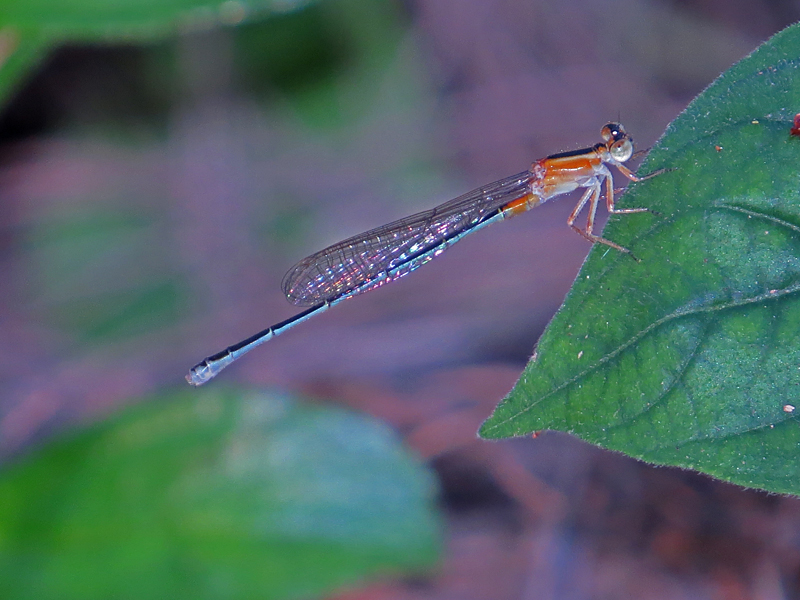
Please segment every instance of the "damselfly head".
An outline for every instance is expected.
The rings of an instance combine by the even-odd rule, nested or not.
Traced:
[[[608,123],[601,129],[601,137],[606,143],[607,148],[612,158],[619,163],[623,163],[630,159],[634,152],[633,141],[620,123]]]

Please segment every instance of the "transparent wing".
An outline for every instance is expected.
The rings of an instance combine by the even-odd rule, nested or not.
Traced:
[[[434,251],[448,241],[453,244],[457,239],[507,203],[530,194],[531,171],[525,171],[474,190],[429,210],[409,216],[350,238],[322,250],[302,260],[285,275],[282,285],[286,297],[295,305],[312,305],[328,301],[361,288],[357,294],[373,288],[364,285],[376,279],[376,287],[387,280],[381,276],[394,269],[392,280],[402,276],[437,255]]]

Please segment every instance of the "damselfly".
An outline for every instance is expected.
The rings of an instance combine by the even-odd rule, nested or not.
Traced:
[[[234,361],[269,339],[347,299],[395,280],[415,270],[467,235],[491,224],[525,212],[553,198],[581,188],[586,188],[566,223],[590,242],[604,244],[629,255],[628,249],[593,233],[596,210],[603,190],[609,214],[642,213],[646,208],[616,208],[612,173],[608,166],[613,166],[631,181],[640,181],[657,173],[640,178],[624,165],[633,155],[633,140],[619,123],[609,123],[601,129],[602,141],[589,148],[552,155],[533,163],[530,169],[479,188],[429,210],[390,223],[342,241],[305,258],[287,273],[282,282],[283,291],[291,303],[309,308],[205,359],[194,367],[186,377],[189,383],[196,386],[205,383]],[[587,226],[583,229],[574,224],[578,214],[588,202]]]

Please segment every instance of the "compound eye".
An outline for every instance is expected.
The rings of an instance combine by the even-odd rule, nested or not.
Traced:
[[[624,138],[611,144],[609,151],[612,157],[616,162],[623,163],[630,159],[633,153],[633,143],[631,139],[625,136]]]
[[[619,140],[627,135],[622,125],[621,124],[612,122],[605,125],[601,130],[601,138],[606,142],[613,140]]]

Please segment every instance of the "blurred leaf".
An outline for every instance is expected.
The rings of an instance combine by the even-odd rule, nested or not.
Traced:
[[[252,92],[266,97],[274,109],[276,91],[280,93],[281,103],[288,102],[295,116],[299,116],[306,125],[347,132],[341,143],[352,143],[353,130],[376,112],[376,106],[391,101],[401,110],[411,98],[416,102],[420,77],[418,62],[403,55],[403,13],[395,3],[385,1],[365,3],[358,0],[338,0],[319,3],[305,10],[286,14],[238,28],[234,37],[236,51],[235,62]]]
[[[150,41],[183,31],[204,30],[214,26],[233,25],[268,14],[284,13],[304,7],[313,0],[231,0],[210,2],[206,0],[117,0],[110,2],[103,0],[0,0],[0,104],[2,104],[19,80],[34,67],[49,50],[59,44],[71,42],[133,42]]]
[[[779,492],[800,493],[800,463],[793,459],[800,443],[799,405],[800,372],[800,138],[789,135],[794,115],[800,111],[800,28],[794,26],[782,32],[721,76],[676,119],[650,154],[641,173],[667,167],[675,170],[632,187],[621,205],[649,207],[661,214],[625,215],[612,219],[604,235],[632,249],[641,262],[599,245],[594,248],[565,303],[540,340],[536,354],[517,385],[481,429],[482,437],[495,438],[552,429],[570,432],[590,442],[651,462],[697,469],[732,482]]]
[[[435,556],[438,530],[431,499],[433,488],[429,474],[405,452],[387,428],[367,418],[336,409],[302,406],[276,396],[213,391],[199,393],[195,391],[164,396],[68,439],[53,443],[0,476],[0,574],[4,598],[68,599],[115,598],[274,598],[307,597],[382,571],[425,568]]]
[[[41,31],[55,41],[99,39],[109,41],[116,39],[136,40],[149,39],[179,30],[206,28],[216,25],[238,23],[245,19],[273,12],[285,12],[306,6],[310,0],[229,0],[225,1],[191,0],[117,0],[110,2],[103,0],[0,0],[0,24]]]
[[[127,207],[123,198],[118,200],[106,199],[104,204],[91,203],[68,210],[48,212],[30,225],[23,250],[28,298],[22,302],[35,320],[56,328],[83,343],[109,342],[156,331],[179,321],[185,296],[180,280],[160,263],[161,257],[168,255],[170,239],[163,232],[169,214],[153,209],[145,209],[134,201]]]
[[[34,69],[52,46],[46,36],[36,29],[13,26],[5,26],[2,14],[2,0],[0,0],[0,107],[7,96],[12,93],[26,75]]]
[[[251,87],[260,86],[259,92],[270,91],[273,86],[288,90],[318,85],[344,67],[350,53],[348,46],[353,33],[346,23],[338,22],[331,17],[335,11],[326,12],[324,3],[305,10],[279,15],[264,21],[246,25],[238,29],[235,38],[237,52],[236,65],[246,73],[251,71]],[[337,8],[341,9],[343,3],[338,1]]]

